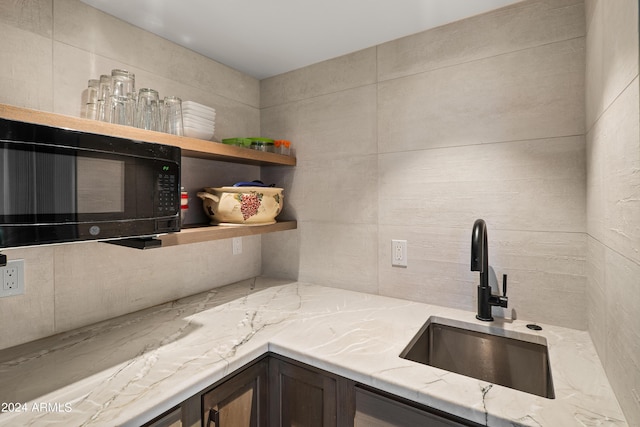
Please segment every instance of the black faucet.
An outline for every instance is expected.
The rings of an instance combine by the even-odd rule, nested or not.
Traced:
[[[471,251],[471,271],[480,271],[480,283],[478,287],[477,313],[476,318],[483,321],[493,321],[492,311],[491,306],[507,307],[508,299],[506,296],[507,286],[507,275],[503,274],[503,296],[493,295],[489,282],[488,244],[487,229],[486,222],[482,219],[477,219],[474,224],[472,232]]]

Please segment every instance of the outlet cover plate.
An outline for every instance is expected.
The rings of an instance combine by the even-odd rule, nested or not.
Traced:
[[[242,254],[242,237],[234,237],[232,240],[232,251],[233,255],[237,255]]]
[[[392,250],[391,254],[392,262],[392,266],[399,267],[407,267],[407,240],[392,240]]]
[[[0,297],[6,297],[20,295],[24,294],[24,260],[20,259],[18,260],[9,260],[6,266],[0,268]]]

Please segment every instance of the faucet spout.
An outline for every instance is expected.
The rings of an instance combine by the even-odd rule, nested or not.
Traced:
[[[472,232],[471,251],[471,271],[477,271],[480,273],[478,289],[477,308],[477,313],[476,318],[485,321],[493,321],[492,310],[492,306],[496,305],[507,308],[506,286],[506,274],[503,278],[503,296],[493,295],[489,282],[488,242],[487,229],[486,222],[482,219],[477,219],[474,224]]]
[[[476,271],[480,272],[480,286],[488,287],[488,244],[487,229],[485,221],[482,219],[477,219],[474,224],[472,233],[471,252],[471,271]]]

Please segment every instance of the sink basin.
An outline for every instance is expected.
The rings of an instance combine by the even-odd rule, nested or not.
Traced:
[[[502,335],[512,331],[499,330],[501,335],[489,333],[496,328],[488,327],[488,332],[482,331],[483,326],[452,321],[450,325],[440,321],[430,319],[412,340],[399,357],[489,382],[551,399],[555,398],[546,342],[543,337],[512,332],[517,338]]]

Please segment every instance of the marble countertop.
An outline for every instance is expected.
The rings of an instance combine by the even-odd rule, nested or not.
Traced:
[[[5,412],[0,414],[0,426],[37,426],[48,425],[89,426],[140,425],[176,405],[268,351],[292,358],[365,384],[485,425],[496,426],[627,426],[587,332],[540,324],[544,330],[537,332],[527,329],[524,321],[481,322],[470,312],[309,284],[285,282],[259,278],[228,286],[20,346],[0,351],[0,403]],[[398,355],[431,316],[491,329],[509,336],[539,336],[548,343],[556,399],[547,399],[402,359]]]

